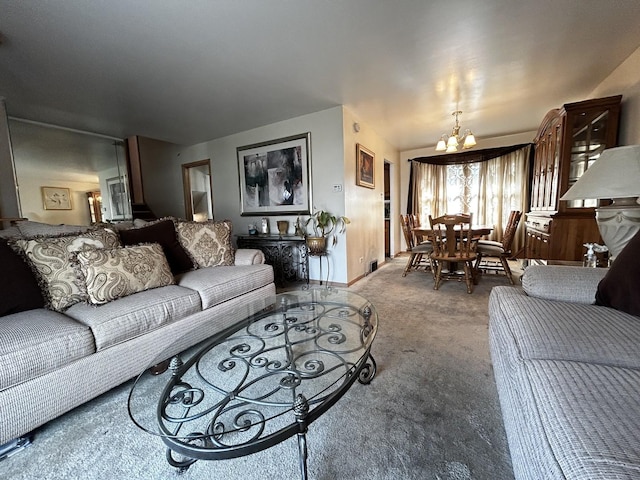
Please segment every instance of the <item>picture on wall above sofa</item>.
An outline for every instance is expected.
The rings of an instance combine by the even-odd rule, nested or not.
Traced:
[[[237,148],[241,204],[241,215],[261,215],[306,214],[310,212],[311,197],[310,154],[310,132],[293,136]]]

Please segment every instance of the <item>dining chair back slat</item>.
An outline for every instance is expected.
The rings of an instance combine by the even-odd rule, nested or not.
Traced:
[[[475,247],[477,240],[472,234],[472,215],[464,214],[456,214],[452,215],[445,215],[435,218],[428,216],[431,228],[430,239],[433,246],[432,260],[435,264],[436,271],[434,275],[434,289],[438,290],[442,279],[451,277],[453,266],[459,263],[463,265],[465,281],[467,285],[467,292],[472,293],[473,285],[475,278],[473,263],[476,259]],[[449,275],[444,275],[443,270],[446,263],[449,269]]]

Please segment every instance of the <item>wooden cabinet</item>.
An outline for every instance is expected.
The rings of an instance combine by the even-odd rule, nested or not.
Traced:
[[[530,205],[530,210],[526,215],[526,241],[525,254],[527,258],[550,260],[581,260],[584,253],[583,244],[589,242],[602,242],[595,219],[595,209],[598,205],[597,200],[560,201],[559,199],[596,160],[604,149],[616,146],[620,111],[621,95],[567,104],[547,113],[537,133],[535,140],[535,157],[532,174]]]
[[[305,282],[308,286],[309,282],[309,255],[306,244],[305,238],[287,235],[283,236],[279,235],[261,234],[256,235],[241,235],[237,236],[237,242],[238,248],[253,248],[261,250],[265,256],[265,263],[273,266],[274,272],[274,281],[277,287],[283,287],[295,282]]]

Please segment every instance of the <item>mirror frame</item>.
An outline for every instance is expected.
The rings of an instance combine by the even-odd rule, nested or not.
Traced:
[[[193,221],[193,211],[190,175],[189,176],[190,169],[205,166],[209,169],[209,187],[211,191],[211,206],[212,220],[214,217],[213,192],[213,188],[211,172],[210,159],[205,159],[198,161],[182,164],[183,191],[184,193],[185,217],[188,221]]]

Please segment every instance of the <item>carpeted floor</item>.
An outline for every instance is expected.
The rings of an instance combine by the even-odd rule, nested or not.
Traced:
[[[377,480],[420,479],[455,480],[476,479],[507,480],[513,477],[489,355],[487,333],[487,296],[493,286],[508,284],[503,276],[485,275],[470,296],[463,284],[453,281],[445,282],[439,291],[434,291],[432,277],[426,272],[412,272],[405,277],[401,276],[406,258],[400,257],[390,261],[350,288],[371,300],[378,310],[380,326],[372,351],[378,364],[378,374],[370,385],[355,384],[341,400],[310,427],[307,438],[309,447],[309,475],[311,479],[366,479]],[[131,383],[127,383],[49,423],[37,431],[34,444],[0,464],[0,479],[201,479],[248,480],[270,478],[299,479],[296,439],[290,439],[268,450],[243,458],[221,461],[199,461],[181,475],[166,463],[162,441],[136,428],[129,419],[126,404]]]

